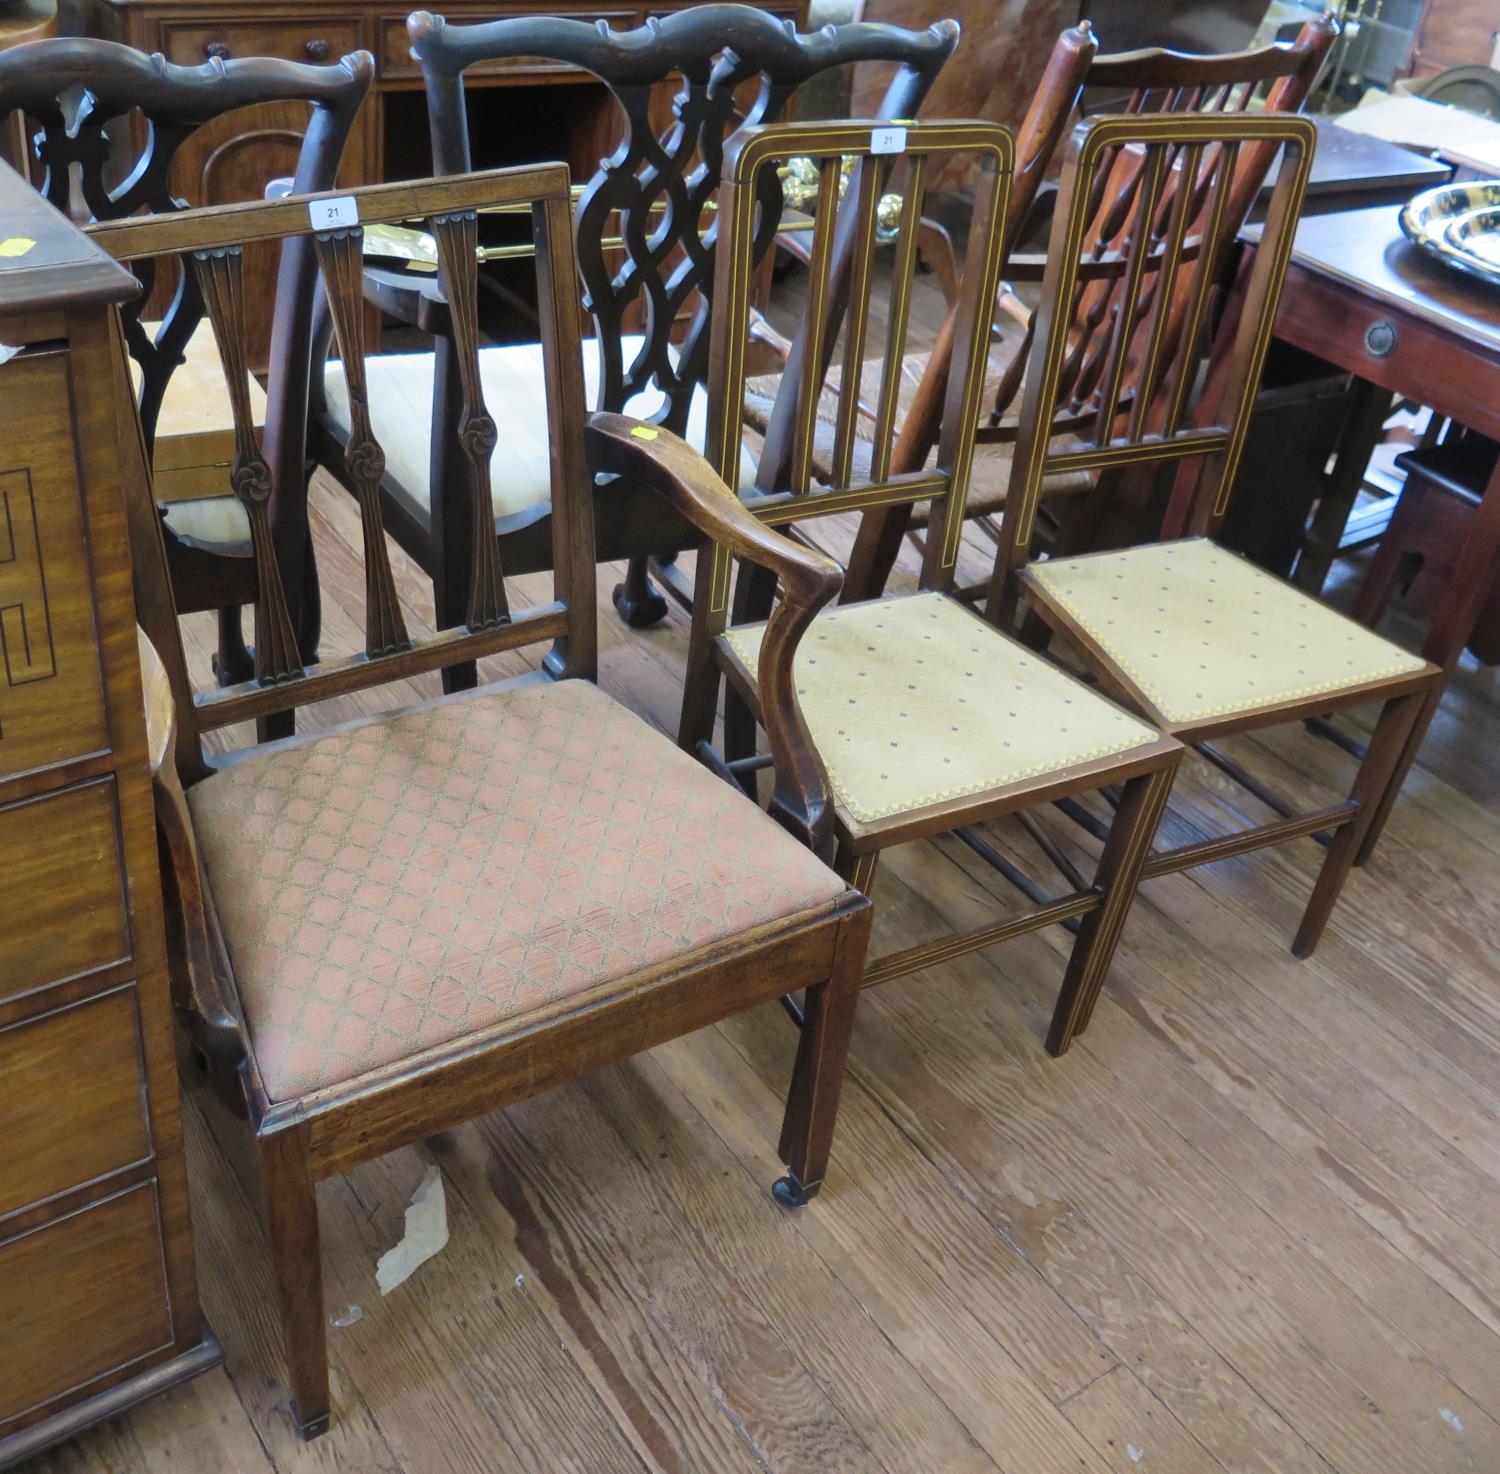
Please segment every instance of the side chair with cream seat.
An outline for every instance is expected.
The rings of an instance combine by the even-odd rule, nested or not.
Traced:
[[[778,486],[760,485],[744,504],[759,519],[777,527],[893,503],[928,502],[937,534],[928,540],[918,592],[839,607],[819,615],[804,636],[795,665],[795,691],[832,791],[837,868],[869,894],[884,850],[1119,784],[1124,790],[1093,881],[968,932],[908,946],[870,962],[865,983],[883,982],[1049,924],[1070,923],[1078,931],[1046,1044],[1055,1054],[1064,1051],[1115,950],[1180,752],[1180,744],[1070,676],[951,597],[982,379],[988,305],[997,285],[1012,140],[999,125],[953,121],[911,125],[897,136],[867,124],[789,125],[740,133],[726,149],[713,343],[715,399],[709,453],[731,465],[740,434],[750,250],[761,173],[789,154],[814,158],[822,168],[807,323],[772,413],[785,418],[788,474]],[[894,155],[871,153],[876,138],[884,148],[896,141],[906,172],[907,227],[920,215],[928,159],[975,155],[983,166],[970,228],[955,351],[934,467],[894,474],[889,460],[915,255],[915,231],[901,233],[887,291],[875,289],[875,209]],[[776,751],[754,751],[757,726],[770,734],[780,692],[766,685],[764,659],[776,623],[738,623],[730,613],[732,549],[712,543],[700,551],[680,742],[713,768],[752,787],[763,768],[782,778]],[[819,376],[808,368],[827,353],[842,365],[832,475],[826,487],[809,483]],[[877,407],[872,456],[857,459],[855,425],[860,394]],[[839,318],[832,283],[836,238],[849,244],[848,298]],[[856,374],[883,320],[885,343],[872,371]],[[842,203],[835,190],[842,155],[858,160]],[[715,719],[721,687],[725,698],[724,740],[715,745]],[[754,714],[748,729],[733,717],[736,705]]]
[[[1345,707],[1380,704],[1375,734],[1346,798],[1306,814],[1281,803],[1276,821],[1152,854],[1144,866],[1146,879],[1302,837],[1323,835],[1328,846],[1292,947],[1302,957],[1316,947],[1418,710],[1441,671],[1213,542],[1226,512],[1292,246],[1316,133],[1306,117],[1265,114],[1101,118],[1078,128],[1068,146],[1021,415],[1016,462],[986,614],[1005,630],[1025,610],[1113,696],[1217,764],[1253,792],[1268,793],[1211,743],[1223,735],[1289,724]],[[1190,508],[1185,535],[1072,557],[1033,557],[1038,491],[1049,472],[1117,466]],[[1203,314],[1231,234],[1216,203],[1231,192],[1238,157],[1257,147],[1279,155],[1267,218],[1238,319],[1209,335]],[[1115,282],[1117,310],[1097,385],[1084,399],[1091,418],[1059,446],[1053,427],[1077,351],[1070,309],[1090,277]],[[1121,149],[1141,150],[1144,162],[1119,247],[1097,258],[1080,253],[1104,178]],[[1132,408],[1119,401],[1129,355],[1138,355],[1140,392]],[[1186,302],[1187,319],[1171,350],[1164,347],[1172,301]],[[1162,405],[1161,418],[1146,422],[1145,403]],[[1164,208],[1173,223],[1160,233],[1153,224]]]
[[[365,626],[360,647],[306,663],[294,638],[267,509],[278,493],[305,494],[300,464],[280,480],[238,395],[233,483],[251,530],[256,581],[258,675],[234,686],[195,691],[183,661],[179,617],[143,444],[124,469],[140,620],[162,657],[153,753],[176,1000],[185,1030],[220,1101],[245,1122],[261,1165],[296,1424],[307,1437],[325,1430],[331,1415],[315,1183],[361,1163],[792,991],[808,990],[781,1140],[783,1202],[806,1202],[825,1174],[869,924],[870,903],[816,857],[829,828],[828,797],[793,696],[772,698],[767,709],[783,776],[767,815],[593,685],[596,644],[591,473],[629,473],[705,534],[772,568],[788,594],[760,659],[767,686],[787,693],[798,636],[838,589],[836,568],[753,521],[700,457],[667,430],[585,410],[567,168],[555,164],[354,191],[338,224],[319,227],[308,196],[101,225],[94,239],[123,262],[178,256],[201,286],[229,384],[244,373],[243,251],[254,243],[281,243],[283,283],[311,260],[323,284],[356,408],[345,463],[358,471]],[[399,595],[382,515],[380,443],[365,411],[361,224],[423,218],[438,241],[465,413],[454,433],[487,500],[488,449],[510,430],[511,407],[485,401],[475,326],[477,211],[498,204],[518,210],[536,248],[551,465],[552,596],[529,608],[514,604],[488,510],[470,521],[469,603],[461,623],[425,636]],[[357,715],[321,730],[216,756],[204,739],[245,720],[336,699]],[[535,672],[412,705],[410,678],[540,644],[547,651]]]
[[[883,109],[893,116],[913,115],[959,37],[952,21],[919,31],[859,22],[800,35],[784,19],[746,5],[708,4],[617,32],[601,21],[542,15],[460,26],[420,11],[407,21],[413,56],[421,65],[428,103],[434,175],[465,172],[474,165],[464,81],[467,71],[534,57],[584,70],[606,86],[617,106],[622,137],[585,185],[576,206],[576,249],[584,301],[593,323],[589,393],[592,407],[649,419],[703,449],[717,169],[725,138],[742,120],[776,121],[803,82],[858,62],[896,66]],[[431,283],[372,265],[369,293],[384,308],[434,336],[433,350],[372,362],[372,417],[390,443],[391,464],[382,489],[391,534],[433,580],[440,627],[460,621],[466,600],[467,564],[449,545],[466,527],[471,484],[452,448],[460,397],[440,295]],[[480,366],[489,392],[513,396],[529,433],[496,447],[491,477],[496,528],[508,566],[522,572],[548,567],[546,419],[540,413],[540,352],[535,344],[484,346]],[[624,477],[613,484],[596,509],[599,561],[631,560],[628,578],[615,592],[617,610],[631,626],[646,627],[665,617],[666,603],[646,575],[646,558],[689,547],[692,531],[653,495]],[[329,365],[316,445],[319,458],[348,483],[339,451],[348,428],[347,400],[337,365]],[[770,219],[756,242],[757,261],[771,250],[775,222]],[[659,117],[663,87],[679,87],[668,118]],[[742,455],[740,481],[753,475],[753,460]],[[453,671],[450,685],[472,679],[471,672]]]

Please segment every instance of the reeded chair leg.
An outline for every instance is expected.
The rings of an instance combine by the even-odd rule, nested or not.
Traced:
[[[262,1137],[259,1146],[285,1353],[292,1396],[292,1417],[302,1440],[308,1441],[328,1431],[331,1412],[317,1205],[303,1134],[293,1130]]]
[[[867,906],[841,925],[829,980],[807,990],[805,1010],[779,1145],[779,1155],[790,1170],[772,1186],[773,1199],[787,1208],[805,1205],[820,1189],[827,1169],[848,1051],[863,976],[872,912]]]
[[[1314,952],[1351,868],[1361,856],[1377,819],[1382,817],[1384,805],[1409,739],[1429,694],[1423,691],[1386,702],[1358,770],[1349,796],[1361,805],[1351,821],[1337,832],[1324,860],[1292,946],[1293,955],[1304,959]]]
[[[1054,1056],[1065,1054],[1074,1037],[1086,1029],[1111,964],[1169,796],[1178,764],[1177,760],[1125,784],[1094,881],[1103,892],[1100,906],[1082,920],[1046,1040],[1046,1049]]]

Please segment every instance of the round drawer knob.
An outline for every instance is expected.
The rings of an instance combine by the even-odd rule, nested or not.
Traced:
[[[1388,320],[1381,319],[1371,323],[1367,329],[1364,338],[1365,347],[1372,356],[1379,358],[1389,357],[1398,346],[1399,338],[1396,326]]]
[[[310,60],[317,63],[326,62],[331,54],[331,48],[327,40],[319,38],[308,39],[305,45],[305,53]]]
[[[230,57],[230,49],[226,42],[214,40],[204,44],[203,49],[205,56],[211,59],[226,60]]]

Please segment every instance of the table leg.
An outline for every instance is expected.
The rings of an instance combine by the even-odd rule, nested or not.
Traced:
[[[1451,676],[1487,600],[1500,548],[1500,462],[1490,477],[1450,579],[1440,595],[1422,652],[1425,658],[1443,667],[1446,675]],[[1430,692],[1380,802],[1355,863],[1362,864],[1369,858],[1440,703],[1446,684],[1446,679]]]
[[[1357,377],[1348,416],[1339,437],[1334,468],[1314,515],[1291,581],[1298,587],[1315,596],[1320,593],[1340,543],[1349,516],[1357,498],[1371,454],[1390,409],[1392,393]]]

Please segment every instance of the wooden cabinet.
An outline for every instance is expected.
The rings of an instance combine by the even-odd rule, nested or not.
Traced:
[[[146,1395],[217,1363],[218,1350],[202,1325],[193,1270],[154,825],[119,466],[125,370],[106,333],[111,302],[133,294],[134,282],[1,165],[0,211],[8,236],[32,243],[0,264],[0,401],[5,407],[0,443],[0,1248],[0,1468]]]

